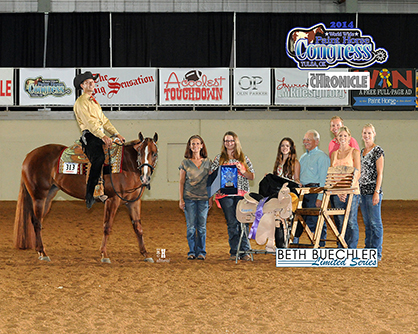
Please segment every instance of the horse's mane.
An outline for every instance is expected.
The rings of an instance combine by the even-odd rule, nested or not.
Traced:
[[[133,146],[141,142],[139,139],[137,139],[127,142],[125,142],[123,146]]]

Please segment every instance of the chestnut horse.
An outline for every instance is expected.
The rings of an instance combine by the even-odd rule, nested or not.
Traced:
[[[61,153],[66,147],[62,145],[50,144],[35,149],[28,154],[22,165],[21,184],[17,204],[14,228],[14,244],[16,248],[22,249],[35,248],[39,255],[40,260],[50,261],[43,244],[41,232],[43,219],[50,210],[52,201],[59,189],[76,198],[84,199],[86,191],[86,175],[79,175],[59,174],[57,166]],[[139,243],[140,252],[147,262],[153,262],[152,258],[148,256],[143,239],[143,232],[141,224],[141,197],[145,187],[149,187],[152,173],[156,165],[158,157],[158,149],[156,144],[158,137],[156,132],[153,138],[145,138],[139,132],[139,139],[125,144],[122,165],[122,172],[117,174],[104,175],[105,183],[105,193],[108,197],[105,203],[104,212],[104,232],[101,247],[102,262],[110,263],[106,246],[112,227],[115,215],[121,202],[125,202],[128,208],[133,227]]]

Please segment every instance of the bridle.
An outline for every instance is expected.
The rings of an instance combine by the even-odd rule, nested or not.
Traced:
[[[114,186],[112,175],[112,168],[110,168],[110,177],[112,188],[116,195],[122,200],[130,203],[135,202],[140,199],[144,191],[144,187],[150,190],[150,184],[145,185],[141,183],[141,185],[137,187],[130,190],[124,191],[127,193],[132,193],[136,191],[136,190],[140,188],[140,191],[138,195],[135,199],[131,200],[125,198],[120,195],[116,190]],[[151,175],[152,175],[155,168],[156,162],[157,164],[157,158],[155,161],[154,166],[148,163],[141,163],[141,151],[140,149],[146,139],[144,139],[138,146],[137,153],[138,151],[137,158],[137,162],[138,166],[137,168],[139,171],[141,177],[142,173],[142,169],[145,167],[149,167],[151,170]],[[109,165],[111,160],[110,159],[111,157],[110,152],[110,148],[108,149]],[[118,144],[120,143],[115,142],[116,145],[123,146],[123,144]]]

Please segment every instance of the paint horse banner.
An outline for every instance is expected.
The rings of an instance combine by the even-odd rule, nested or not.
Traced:
[[[360,110],[414,110],[416,103],[416,80],[415,69],[373,68],[366,70],[360,70],[370,72],[370,89],[366,90],[351,90],[351,102],[353,109]]]

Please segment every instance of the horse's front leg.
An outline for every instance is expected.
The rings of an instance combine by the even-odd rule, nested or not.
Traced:
[[[146,249],[144,244],[143,235],[143,231],[141,221],[141,201],[140,199],[134,202],[127,203],[127,206],[129,210],[130,216],[132,222],[133,228],[138,240],[140,252],[144,257],[146,262],[150,262],[152,263],[155,261],[150,257],[149,257]]]
[[[115,216],[121,200],[117,197],[106,199],[104,211],[103,235],[102,243],[100,248],[101,254],[101,263],[111,263],[110,259],[107,252],[107,244],[112,228]]]

